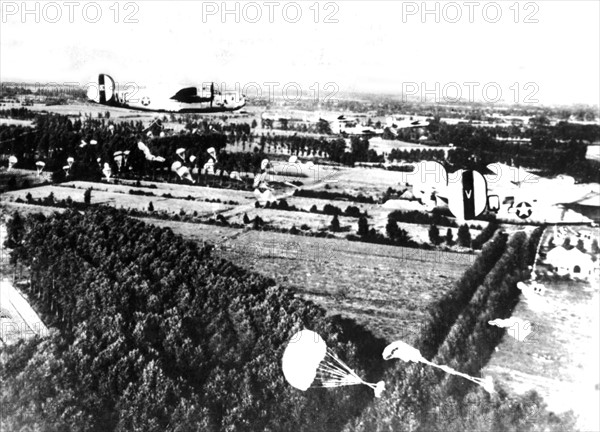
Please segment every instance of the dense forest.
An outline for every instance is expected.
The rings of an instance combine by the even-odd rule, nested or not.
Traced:
[[[171,230],[149,226],[113,209],[89,209],[85,212],[70,211],[47,218],[41,215],[14,216],[7,227],[11,261],[27,267],[32,282],[24,290],[46,325],[52,329],[49,336],[1,349],[0,374],[2,381],[3,430],[26,426],[35,431],[331,431],[528,430],[532,431],[570,427],[569,422],[546,413],[536,394],[514,399],[501,390],[491,398],[461,381],[455,381],[417,365],[383,362],[381,355],[385,343],[352,322],[337,316],[326,318],[324,310],[295,296],[293,291],[212,255],[210,246],[201,247],[174,235]],[[504,331],[484,324],[490,317],[509,316],[519,294],[514,284],[522,277],[535,251],[541,228],[529,240],[523,232],[508,237],[498,231],[471,267],[446,296],[432,306],[417,345],[427,357],[473,374],[481,370]],[[282,352],[292,334],[305,326],[324,335],[329,347],[366,379],[374,382],[384,375],[388,389],[377,401],[366,386],[298,391],[286,384],[280,368]]]
[[[3,382],[3,429],[14,430],[17,426],[46,431],[270,431],[338,431],[349,418],[358,414],[373,396],[368,388],[314,389],[302,394],[285,383],[280,369],[281,355],[290,337],[305,326],[320,333],[339,356],[369,380],[379,374],[383,343],[358,327],[339,318],[326,319],[323,309],[295,297],[292,291],[278,286],[271,280],[247,272],[224,260],[211,257],[210,250],[178,238],[168,229],[158,229],[126,217],[115,210],[104,209],[85,212],[69,212],[46,219],[41,215],[13,219],[9,227],[10,246],[14,247],[12,260],[30,268],[31,286],[25,291],[47,327],[57,329],[45,340],[35,340],[4,349],[0,369]]]

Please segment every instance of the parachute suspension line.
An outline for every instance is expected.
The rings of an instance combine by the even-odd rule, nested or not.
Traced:
[[[490,383],[489,380],[484,379],[470,376],[470,375],[457,371],[445,365],[439,365],[431,362],[423,358],[421,361],[423,363],[434,367],[442,370],[450,374],[462,377],[484,387],[487,390]]]
[[[319,367],[318,372],[320,372],[322,385],[317,387],[336,387],[352,385],[358,385],[363,384],[368,386],[375,390],[376,388],[376,384],[368,383],[363,380],[347,365],[332,352],[327,347],[326,355]]]

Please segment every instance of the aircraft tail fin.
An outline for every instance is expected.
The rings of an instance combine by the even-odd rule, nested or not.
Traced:
[[[111,105],[114,101],[116,89],[115,88],[115,83],[111,76],[106,74],[99,74],[98,77],[97,86],[92,86],[88,87],[87,95],[89,99],[93,100],[94,102],[106,105]]]

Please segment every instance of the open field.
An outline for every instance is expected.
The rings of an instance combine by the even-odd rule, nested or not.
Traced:
[[[334,183],[324,183],[323,187],[327,184],[330,192],[340,192],[355,195],[361,194],[367,196],[371,196],[374,198],[381,196],[390,187],[396,189],[400,189],[402,180],[401,172],[370,168],[347,168],[343,167],[330,179],[338,181]]]
[[[173,198],[166,198],[159,196],[148,196],[132,195],[127,193],[123,193],[98,190],[93,190],[91,199],[92,203],[109,205],[116,208],[133,209],[144,211],[148,209],[150,203],[152,201],[155,211],[162,211],[177,214],[182,210],[187,214],[191,214],[196,212],[198,216],[210,216],[217,212],[223,211],[232,207],[231,205]],[[19,198],[25,201],[27,193],[31,193],[32,199],[43,199],[53,192],[55,200],[64,200],[69,197],[75,201],[83,201],[84,189],[80,189],[66,186],[43,186],[35,188],[3,193],[2,201],[13,201]]]
[[[597,367],[600,363],[598,331],[599,326],[598,313],[600,302],[598,282],[549,281],[541,278],[547,292],[533,304],[523,296],[513,312],[514,316],[531,322],[532,333],[521,342],[506,334],[483,372],[491,374],[497,380],[516,393],[524,393],[531,389],[537,390],[552,411],[559,413],[572,409],[579,417],[578,426],[582,431],[598,430],[600,419],[597,408],[600,404],[600,372]],[[597,228],[576,226],[564,228],[564,232],[585,234],[598,239],[599,233]],[[548,253],[548,241],[556,234],[556,230],[547,229],[541,240],[540,254]],[[536,273],[545,274],[539,264]],[[555,238],[557,245],[563,242]],[[572,235],[573,245],[576,237]]]
[[[0,118],[0,125],[10,125],[28,127],[32,126],[33,122],[32,120],[24,120],[8,118]],[[4,108],[0,108],[0,110],[2,109]]]
[[[153,192],[158,198],[165,194],[170,194],[174,198],[186,199],[190,196],[196,200],[219,199],[222,201],[235,201],[242,204],[246,201],[254,201],[254,197],[252,193],[248,191],[203,187],[178,184],[152,182],[144,181],[140,183],[142,187],[137,187],[135,181],[120,180],[120,184],[74,181],[61,184],[67,187],[72,187],[85,190],[91,186],[94,190],[127,194],[131,189],[148,193]]]
[[[252,270],[274,279],[278,283],[291,285],[298,289],[302,297],[323,306],[331,315],[338,314],[351,318],[364,325],[375,334],[390,341],[403,337],[412,329],[416,332],[424,317],[426,306],[443,295],[451,285],[475,259],[475,255],[439,252],[346,241],[250,230],[242,230],[225,227],[143,219],[147,222],[160,226],[168,226],[176,233],[195,241],[218,242],[215,252],[244,268]]]
[[[600,381],[598,366],[600,361],[598,350],[600,342],[598,338],[598,309],[600,305],[597,286],[593,287],[588,284],[567,282],[544,283],[548,291],[544,297],[549,304],[546,312],[534,310],[524,300],[518,304],[512,315],[532,322],[533,332],[523,342],[519,342],[506,334],[496,352],[482,373],[492,375],[495,381],[500,382],[518,394],[534,389],[543,397],[550,410],[560,413],[571,409],[579,416],[578,425],[583,431],[595,431],[600,424],[598,409],[600,405],[600,394],[598,388]]]

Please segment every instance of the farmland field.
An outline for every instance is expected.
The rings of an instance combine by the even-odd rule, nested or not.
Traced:
[[[116,208],[133,209],[143,211],[147,210],[151,201],[156,211],[163,211],[176,214],[183,210],[187,215],[196,212],[200,216],[209,216],[232,207],[231,205],[173,198],[167,198],[160,196],[143,196],[117,192],[105,188],[105,190],[92,190],[92,203],[109,205]],[[75,201],[83,202],[84,189],[65,186],[43,186],[35,188],[4,193],[2,197],[2,201],[15,201],[18,197],[25,202],[26,196],[29,192],[33,199],[42,199],[47,198],[51,192],[56,200],[64,200],[69,197]],[[95,186],[102,187],[102,185],[93,183]]]
[[[166,221],[143,219],[159,226],[168,226],[177,234],[189,239],[200,242],[204,240],[219,243],[215,252],[244,268],[252,270],[274,279],[278,283],[294,286],[302,297],[323,306],[331,315],[340,314],[345,317],[354,319],[378,336],[390,341],[403,337],[411,342],[424,318],[427,305],[439,298],[449,290],[453,283],[475,259],[475,255],[439,252],[354,242],[344,240],[297,236],[286,234]]]
[[[520,343],[507,334],[499,345],[498,349],[482,373],[487,373],[516,393],[524,393],[531,389],[537,390],[552,411],[559,413],[573,409],[575,414],[580,416],[578,423],[581,430],[589,431],[596,430],[600,421],[597,408],[600,404],[598,385],[600,381],[598,366],[600,360],[598,354],[598,328],[600,324],[598,320],[598,310],[599,304],[598,287],[593,288],[589,284],[566,282],[544,282],[547,289],[545,297],[549,305],[546,312],[532,308],[524,301],[520,301],[512,315],[532,322],[533,333]]]

